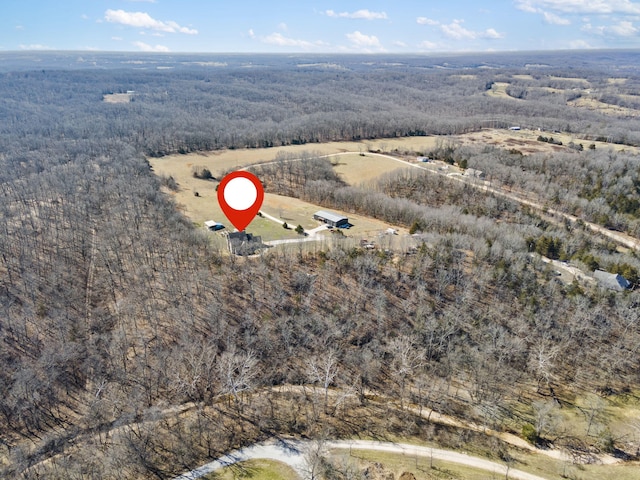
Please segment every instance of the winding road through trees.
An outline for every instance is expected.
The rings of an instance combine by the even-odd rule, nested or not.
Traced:
[[[560,217],[573,223],[577,223],[580,219],[586,228],[596,233],[606,237],[614,241],[623,246],[637,250],[640,250],[640,241],[627,234],[610,230],[602,226],[581,219],[575,216],[546,206],[510,192],[507,192],[500,188],[490,186],[487,182],[474,179],[469,180],[468,177],[458,176],[454,176],[434,170],[425,168],[418,164],[413,163],[388,155],[373,153],[369,153],[366,155],[375,155],[385,157],[415,168],[419,168],[430,173],[449,178],[456,181],[462,182],[472,187],[488,193],[503,197],[521,204],[536,209],[542,213]]]
[[[281,440],[257,444],[235,451],[216,460],[175,478],[174,480],[194,480],[221,469],[239,462],[255,459],[268,459],[282,462],[290,466],[305,480],[312,480],[317,477],[314,473],[314,453],[319,452],[325,454],[331,450],[348,450],[350,454],[354,450],[378,451],[403,455],[410,458],[419,457],[425,457],[480,469],[497,474],[504,478],[522,480],[546,480],[545,478],[519,470],[510,468],[510,466],[462,453],[446,450],[401,443],[382,442],[363,440],[339,440],[320,442],[297,440]]]
[[[417,168],[432,174],[448,178],[454,181],[458,181],[489,194],[493,194],[505,198],[536,210],[549,216],[556,216],[575,224],[581,221],[584,226],[593,232],[608,238],[622,246],[640,251],[640,241],[637,239],[625,233],[613,231],[602,226],[579,218],[573,215],[551,208],[512,192],[508,192],[499,187],[494,187],[485,181],[467,177],[460,175],[453,175],[424,167],[423,165],[410,162],[406,160],[385,154],[368,152],[366,156],[376,156],[388,159],[410,167]],[[325,158],[357,154],[362,152],[347,151],[318,156],[320,158]],[[274,161],[264,162],[259,165],[268,165],[280,162],[275,160]],[[305,158],[298,158],[296,159],[289,159],[286,161],[301,161]],[[247,165],[240,170],[245,170],[254,165]],[[283,223],[279,220],[271,217],[269,218],[279,223]]]

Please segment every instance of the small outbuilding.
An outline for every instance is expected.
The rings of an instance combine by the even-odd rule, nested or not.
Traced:
[[[464,176],[476,178],[483,179],[485,178],[485,174],[481,171],[476,169],[471,168],[467,168],[464,172]]]
[[[619,291],[623,291],[630,288],[631,286],[630,282],[620,274],[615,274],[600,270],[595,270],[593,273],[593,277],[597,280],[598,284],[603,287],[612,290]]]
[[[225,227],[222,223],[216,222],[212,220],[209,220],[204,222],[205,227],[210,230],[213,231],[218,231],[224,229]]]
[[[325,211],[318,211],[313,215],[313,219],[324,223],[330,226],[335,227],[345,226],[349,224],[348,218],[333,212]]]

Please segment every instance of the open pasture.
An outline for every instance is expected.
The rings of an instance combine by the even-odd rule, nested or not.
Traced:
[[[568,81],[581,83],[587,86],[589,85],[589,81],[587,79],[579,77],[559,76],[550,75],[548,78],[552,80],[563,81]]]
[[[524,129],[518,131],[514,131],[506,129],[487,129],[454,137],[462,143],[469,143],[478,145],[485,144],[501,147],[508,149],[515,149],[527,154],[538,152],[547,152],[560,151],[568,148],[567,145],[571,142],[582,145],[586,149],[592,144],[596,145],[596,149],[612,149],[616,151],[624,150],[628,152],[638,153],[638,148],[626,145],[616,144],[592,140],[586,140],[572,134]],[[554,145],[544,142],[537,141],[538,136],[552,137],[562,142],[562,146]]]
[[[319,226],[320,222],[313,220],[313,214],[319,210],[326,210],[335,211],[330,208],[306,202],[300,199],[271,194],[266,194],[263,209],[266,212],[283,221],[286,221],[289,226],[294,227],[301,224],[306,231]],[[407,233],[406,229],[399,228],[380,220],[348,212],[340,211],[335,212],[347,216],[352,227],[348,230],[344,229],[333,229],[342,232],[349,237],[371,237],[383,233],[389,228],[396,228],[399,233]],[[320,233],[325,236],[336,235],[328,230]]]
[[[233,229],[218,204],[216,187],[218,182],[214,180],[204,180],[193,177],[189,163],[173,162],[166,159],[152,159],[151,163],[156,174],[173,177],[179,186],[178,192],[166,190],[174,199],[179,209],[197,225],[202,226],[206,220],[214,220],[225,224],[228,231]],[[286,229],[274,221],[257,216],[247,227],[247,231],[263,237],[263,241],[300,238],[293,229],[300,224],[306,231],[321,225],[311,217],[317,210],[332,210],[326,207],[309,203],[299,199],[266,193],[261,210],[266,213],[288,224],[291,229]],[[349,236],[370,236],[378,234],[393,226],[379,220],[346,212],[338,212],[347,215],[353,227],[343,232]],[[393,160],[377,157],[385,161],[379,162],[379,170],[392,170],[402,166]],[[375,157],[362,157],[355,155],[358,159],[368,160]],[[331,235],[328,231],[321,234]]]
[[[107,94],[103,95],[103,101],[106,103],[127,103],[131,102],[132,98],[132,94],[128,93],[115,93],[111,94]]]
[[[340,175],[343,180],[351,185],[356,185],[365,184],[376,179],[381,175],[402,168],[409,168],[391,159],[376,155],[364,154],[345,154],[331,157],[331,161],[335,164],[334,170]]]
[[[487,96],[502,98],[507,98],[517,100],[516,98],[512,97],[508,94],[506,90],[510,83],[504,82],[494,82],[491,89],[486,92]]]
[[[202,166],[208,168],[214,176],[219,176],[231,170],[239,169],[256,164],[274,161],[279,153],[285,153],[293,155],[311,152],[323,155],[352,152],[357,153],[365,153],[369,151],[381,151],[385,152],[426,151],[435,146],[438,136],[412,136],[414,137],[387,138],[357,141],[333,142],[319,144],[291,145],[279,147],[253,149],[228,149],[219,151],[169,155],[161,158],[149,158],[150,163],[157,173],[168,172],[177,179],[177,176],[191,176],[193,166]]]
[[[633,109],[602,102],[592,97],[583,97],[567,102],[568,105],[580,108],[584,108],[590,110],[594,110],[607,115],[627,117],[633,117],[640,116],[640,111]]]
[[[229,171],[240,169],[252,165],[274,161],[279,154],[284,153],[295,157],[298,153],[301,157],[304,152],[312,152],[319,155],[326,155],[350,151],[355,152],[365,151],[367,147],[363,142],[331,142],[319,144],[292,145],[277,147],[253,149],[227,149],[218,151],[171,155],[160,158],[154,158],[149,160],[154,168],[167,164],[166,168],[178,174],[184,174],[191,175],[192,166],[202,166],[207,168],[217,177]]]
[[[225,172],[253,164],[273,161],[280,151],[292,154],[313,150],[322,155],[330,155],[336,170],[346,182],[352,185],[367,184],[385,173],[407,167],[392,159],[370,154],[370,150],[399,153],[420,152],[428,155],[441,137],[434,136],[372,140],[357,142],[337,142],[309,145],[259,149],[228,150],[148,159],[156,175],[174,178],[178,185],[178,191],[169,191],[181,210],[197,225],[203,225],[206,220],[214,220],[224,223],[228,229],[233,228],[223,214],[217,202],[216,180],[203,180],[193,176],[193,167],[207,167],[217,179]],[[523,129],[518,131],[503,129],[489,129],[446,138],[456,142],[479,145],[486,144],[520,151],[525,154],[566,150],[570,142],[583,145],[585,149],[594,143],[597,149],[627,150],[637,153],[637,148],[582,139],[570,134]],[[267,193],[262,208],[264,212],[288,224],[292,229],[285,229],[273,220],[257,217],[246,230],[262,237],[266,241],[300,238],[293,230],[299,224],[307,231],[320,225],[311,218],[317,210],[331,210],[330,207],[312,204],[301,200]],[[398,229],[399,233],[407,233],[403,230],[376,219],[357,215],[350,212],[338,212],[349,217],[354,228],[341,231],[351,237],[367,238],[376,236],[390,227]],[[540,134],[563,142],[563,146],[537,141]],[[326,231],[319,235],[335,235]]]

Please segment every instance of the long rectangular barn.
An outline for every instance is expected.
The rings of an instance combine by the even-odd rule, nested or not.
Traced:
[[[333,227],[337,227],[348,224],[348,218],[333,212],[325,211],[317,211],[313,216],[314,220],[320,221]]]

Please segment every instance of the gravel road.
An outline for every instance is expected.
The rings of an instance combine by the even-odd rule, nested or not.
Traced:
[[[313,445],[312,441],[289,440],[291,441],[273,441],[257,444],[235,451],[216,460],[175,478],[174,480],[195,480],[215,471],[238,462],[253,459],[269,459],[282,462],[290,466],[305,480],[311,480],[312,478],[305,454]],[[435,460],[440,460],[481,469],[498,475],[502,478],[506,478],[507,470],[506,465],[461,453],[447,450],[397,443],[357,440],[327,441],[322,446],[324,450],[356,450],[381,451],[401,454],[410,457],[431,457]],[[508,469],[508,479],[527,480],[546,480],[548,479],[515,469]]]

